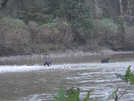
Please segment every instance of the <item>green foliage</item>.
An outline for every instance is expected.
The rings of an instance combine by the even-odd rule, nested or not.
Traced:
[[[58,94],[56,98],[56,101],[80,101],[80,89],[78,88],[74,89],[76,88],[72,88],[68,90],[66,90],[66,91],[61,88],[60,88],[58,92]],[[116,99],[116,96],[118,96],[117,93],[118,93],[118,89],[116,89],[112,90],[110,93],[109,91],[109,95],[104,97],[103,99],[97,101],[109,101],[112,97],[114,100],[114,101],[118,101],[114,99]],[[89,91],[88,91],[84,99],[82,100],[85,101],[91,101],[91,100],[90,96],[90,92],[94,91],[92,90],[91,90]],[[96,101],[97,100],[92,100],[92,101]]]
[[[79,39],[83,39],[83,40],[87,38],[90,38],[90,34],[89,34],[91,29],[93,28],[92,19],[90,12],[90,9],[87,5],[86,7],[86,3],[85,1],[87,0],[54,0],[56,1],[52,0],[50,0],[48,1],[49,7],[49,13],[50,11],[52,15],[53,13],[53,18],[56,18],[57,17],[63,20],[64,21],[66,21],[70,23],[72,27],[72,31],[78,34],[74,37],[79,37]]]
[[[72,89],[67,90],[67,99],[66,97],[67,101],[79,101],[79,98],[80,92],[79,88],[75,89],[71,88]]]
[[[80,95],[80,90],[81,89],[77,88],[78,89],[72,88],[71,89],[64,91],[61,87],[58,92],[58,96],[56,97],[56,101],[80,101],[79,97]],[[89,101],[90,94],[89,93],[91,92],[88,92],[86,97],[85,97],[84,101]]]
[[[27,25],[21,20],[12,18],[10,17],[2,17],[0,20],[0,41],[3,43],[1,43],[5,48],[6,46],[8,50],[9,49],[14,50],[12,51],[13,53],[11,54],[15,55],[14,54],[18,55],[16,54],[22,54],[29,53],[30,51],[30,45],[31,37],[30,32]]]
[[[132,73],[131,68],[131,66],[127,66],[129,67],[126,69],[125,75],[117,74],[116,73],[117,77],[121,78],[121,79],[131,83],[132,84],[134,84],[134,73]]]
[[[131,71],[131,66],[129,66],[126,71],[125,76],[125,80],[131,82],[129,83],[134,84],[134,75]]]
[[[42,24],[38,27],[41,28],[41,27],[44,28],[42,27],[46,28],[45,27],[49,28],[53,28],[56,27],[57,22],[56,19],[52,19],[54,20],[47,22],[49,23]]]
[[[58,92],[58,94],[56,98],[56,101],[66,101],[66,99],[64,95],[65,95],[64,92],[64,91],[61,87]]]
[[[134,74],[131,74],[129,78],[130,83],[133,84],[134,84]]]
[[[108,95],[101,99],[100,101],[108,101],[112,98],[115,100],[113,101],[118,101],[114,99],[116,98],[118,91],[118,89],[113,89],[115,90],[111,90]]]
[[[116,99],[117,94],[118,92],[118,88],[114,90],[113,91],[111,95],[114,99]],[[117,100],[115,100],[115,101],[116,101]]]
[[[3,25],[1,24],[5,25],[5,27],[9,26],[7,27],[12,27],[17,28],[18,27],[25,26],[25,24],[22,20],[16,19],[9,17],[4,17],[0,19],[0,25]]]
[[[90,92],[87,92],[87,94],[84,100],[85,101],[90,101]]]
[[[98,28],[99,27],[100,28],[104,28],[106,30],[117,32],[119,28],[119,25],[115,23],[114,22],[112,19],[106,18],[104,18],[99,21],[98,22],[98,23],[94,25],[94,26]]]
[[[129,66],[126,71],[125,76],[125,80],[128,81],[131,75],[131,68],[130,70],[131,66]]]

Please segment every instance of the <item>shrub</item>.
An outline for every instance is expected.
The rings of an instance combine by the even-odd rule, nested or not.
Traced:
[[[65,89],[60,88],[58,92],[58,95],[56,97],[56,101],[80,101],[80,89],[78,88],[74,89],[76,88],[72,88],[68,90],[63,90]],[[105,98],[103,98],[98,101],[108,101],[112,98],[115,100],[113,101],[118,101],[119,96],[118,98],[119,95],[116,93],[118,93],[118,89],[114,89],[116,90],[112,90],[109,94],[110,95],[103,97]],[[89,91],[87,91],[87,93],[84,99],[82,100],[85,101],[93,101],[95,100],[91,100],[90,95],[90,94],[93,90],[93,89]]]
[[[121,79],[131,83],[132,84],[134,84],[134,73],[132,73],[131,68],[131,66],[127,66],[129,67],[126,69],[125,75],[117,74],[115,75],[120,78],[121,78]]]
[[[134,84],[134,75],[131,71],[131,66],[129,66],[126,71],[125,76],[125,80],[131,82],[129,83]]]
[[[125,76],[125,80],[128,81],[131,75],[131,68],[130,70],[131,66],[129,66],[126,71]]]
[[[95,23],[95,27],[100,28],[105,28],[103,29],[108,30],[114,32],[118,32],[119,26],[118,24],[114,23],[115,22],[111,19],[107,18],[104,18],[100,20],[97,20],[97,23]]]
[[[51,23],[40,25],[38,29],[37,38],[35,39],[37,39],[39,43],[58,43],[62,44],[60,43],[66,44],[70,44],[72,42],[73,38],[72,32],[69,24],[67,23],[64,22],[66,21],[57,21],[57,23]]]
[[[1,18],[0,21],[0,37],[1,35],[0,40],[2,42],[3,46],[7,46],[6,47],[16,51],[19,52],[24,53],[22,52],[27,52],[29,49],[30,37],[30,33],[27,26],[23,23],[24,22],[18,19],[14,19],[9,17],[3,17],[5,18]]]
[[[125,41],[124,46],[124,50],[134,50],[134,36],[133,31],[134,33],[134,27],[132,26],[130,27],[126,27]]]
[[[72,88],[66,91],[64,91],[61,87],[58,92],[58,96],[56,97],[56,101],[80,101],[80,97],[79,99],[80,93],[80,89],[78,88],[76,89]],[[90,93],[91,92],[87,92],[87,94],[83,101],[89,101]]]
[[[98,20],[94,20],[94,28],[95,32],[94,35],[95,33],[94,37],[98,39],[96,40],[99,40],[99,42],[98,42],[100,46],[102,46],[110,48],[116,50],[121,49],[123,45],[122,42],[122,35],[123,35],[119,30],[119,25],[115,23],[114,22],[112,19],[104,18],[105,19]]]
[[[74,42],[78,43],[79,45],[79,43],[84,44],[85,44],[87,39],[88,41],[91,36],[90,35],[90,31],[92,28],[93,27],[91,14],[90,9],[90,7],[86,5],[86,0],[59,0],[55,1],[53,0],[49,0],[48,5],[49,3],[49,7],[48,9],[52,14],[54,17],[55,18],[59,17],[58,18],[62,19],[67,22],[70,23],[72,31],[73,31],[75,39]]]

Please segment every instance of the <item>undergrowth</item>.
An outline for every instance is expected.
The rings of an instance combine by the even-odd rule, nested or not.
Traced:
[[[132,73],[131,68],[131,66],[128,66],[128,67],[125,74],[125,80],[131,83],[132,84],[134,84],[134,73]]]
[[[118,89],[112,90],[113,91],[109,92],[109,95],[104,97],[105,98],[103,98],[99,100],[97,100],[91,99],[91,93],[93,90],[93,89],[86,92],[86,97],[85,95],[84,99],[81,100],[80,97],[80,89],[78,88],[72,88],[68,90],[64,90],[63,88],[60,88],[57,95],[55,99],[57,100],[55,101],[109,101],[111,99],[115,100],[113,101],[118,101],[118,97],[119,99],[117,92],[118,94]]]
[[[125,75],[119,74],[114,74],[118,77],[116,78],[119,78],[125,81],[131,83],[129,84],[134,84],[134,74],[131,69],[131,66],[128,66],[125,72]]]

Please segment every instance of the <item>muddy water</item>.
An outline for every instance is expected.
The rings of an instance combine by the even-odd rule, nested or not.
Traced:
[[[116,78],[115,73],[120,73],[124,74],[127,67],[127,66],[132,65],[133,69],[134,67],[134,61],[130,61],[132,62],[117,62],[101,64],[102,63],[87,63],[71,64],[67,64],[55,65],[48,67],[44,67],[39,65],[27,66],[0,66],[0,101],[54,101],[54,96],[55,96],[58,89],[58,88],[62,87],[67,88],[74,87],[78,87],[82,90],[81,97],[85,96],[84,95],[86,90],[90,90],[90,89],[94,88],[94,90],[91,94],[91,97],[94,98],[98,99],[103,97],[107,95],[107,94],[111,89],[118,88],[121,92],[126,91],[126,94],[119,100],[122,101],[134,101],[134,85],[131,85],[125,82],[118,78]]]

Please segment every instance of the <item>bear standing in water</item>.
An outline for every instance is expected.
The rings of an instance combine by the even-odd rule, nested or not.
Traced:
[[[46,53],[45,56],[46,54],[45,60],[43,65],[46,66],[47,65],[48,66],[52,65],[52,60],[49,55],[47,51]]]
[[[52,61],[51,60],[47,60],[44,62],[44,66],[48,65],[46,66],[48,66],[52,65]]]
[[[105,58],[101,60],[101,63],[108,63],[110,59],[111,58]]]

